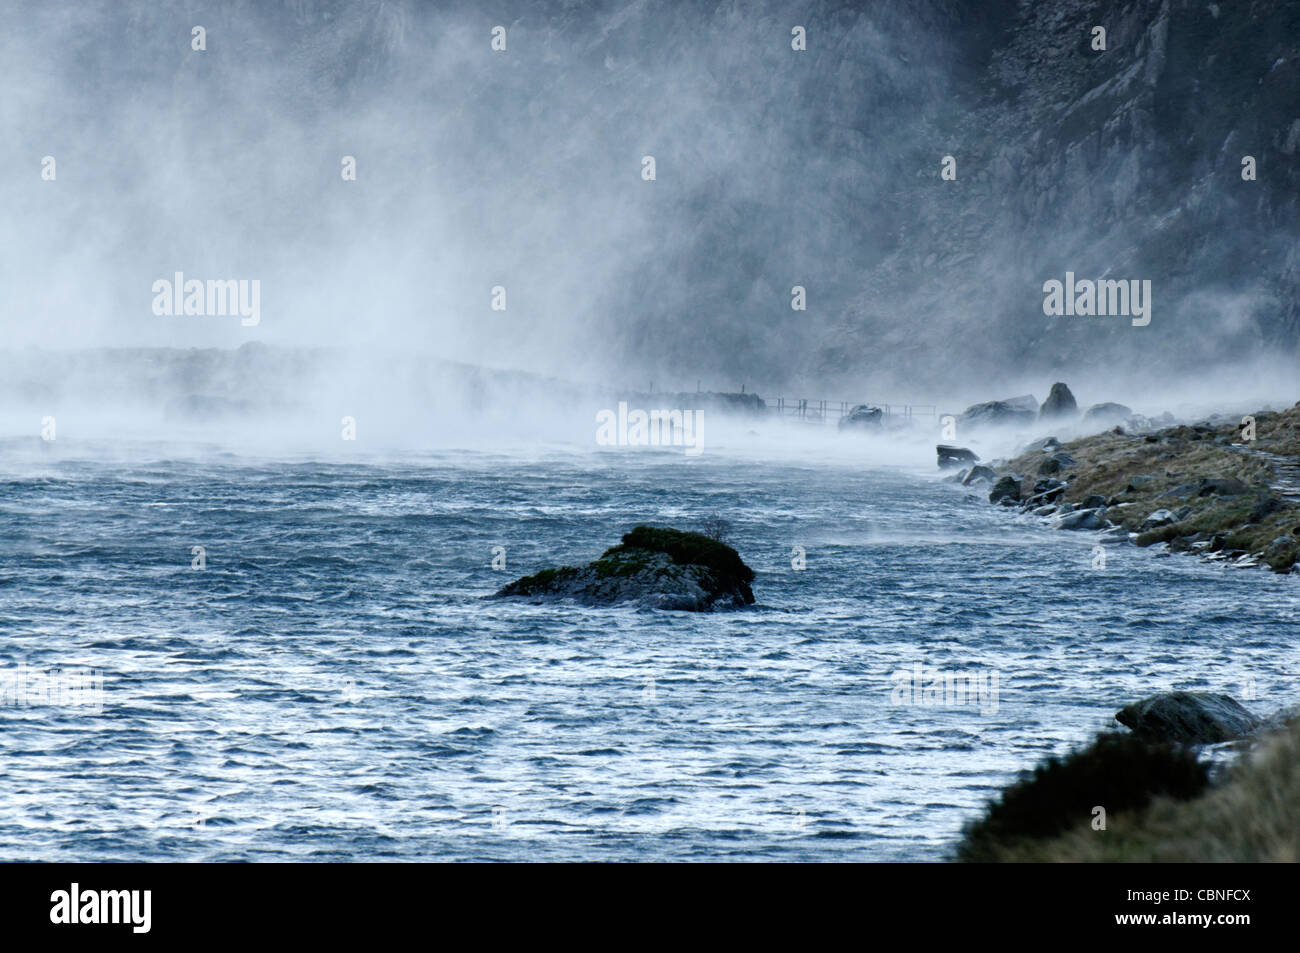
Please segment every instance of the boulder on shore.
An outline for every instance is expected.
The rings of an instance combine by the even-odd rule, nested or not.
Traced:
[[[843,417],[839,420],[837,429],[841,431],[847,429],[859,429],[877,431],[883,429],[883,410],[878,407],[866,405],[856,405]]]
[[[1041,475],[1049,475],[1059,473],[1063,470],[1076,465],[1075,459],[1064,451],[1060,451],[1047,458],[1040,465],[1037,472]]]
[[[1038,418],[1039,407],[1035,398],[1031,394],[1005,400],[997,400],[980,403],[967,408],[958,418],[959,424],[969,427],[1033,424]]]
[[[733,548],[710,537],[697,533],[639,525],[622,537],[622,543],[610,549],[585,568],[567,567],[546,570],[517,580],[495,593],[495,598],[522,597],[538,602],[569,598],[586,605],[638,604],[661,609],[700,611],[753,604],[755,600],[750,585],[755,575]]]
[[[1050,393],[1039,409],[1039,420],[1045,421],[1077,418],[1079,414],[1077,402],[1066,384],[1062,382],[1057,382],[1052,385]]]
[[[1056,529],[1069,530],[1097,530],[1106,528],[1109,524],[1104,517],[1105,512],[1104,508],[1092,508],[1075,510],[1063,516],[1054,524]]]
[[[1213,744],[1240,738],[1255,730],[1261,723],[1259,719],[1229,696],[1222,694],[1178,691],[1154,695],[1129,705],[1119,711],[1114,718],[1142,738],[1154,741],[1166,741],[1187,744]]]
[[[1087,426],[1096,426],[1104,429],[1122,423],[1134,414],[1131,409],[1121,404],[1110,402],[1105,402],[1090,406],[1083,415],[1083,424]]]
[[[1203,478],[1197,491],[1198,496],[1222,495],[1227,496],[1243,495],[1250,492],[1250,487],[1241,480],[1235,477],[1229,476],[1214,478]]]
[[[977,463],[980,458],[969,449],[946,445],[937,445],[938,465],[940,469],[949,469],[960,466],[966,463]]]
[[[1006,505],[1012,505],[1020,501],[1021,493],[1021,483],[1019,478],[1011,475],[1005,475],[999,479],[990,492],[989,497],[989,502]]]
[[[1167,509],[1161,508],[1151,513],[1144,519],[1140,525],[1140,529],[1144,531],[1170,525],[1178,521],[1177,515],[1173,512]]]
[[[1020,450],[1021,455],[1033,452],[1051,453],[1061,449],[1062,446],[1059,440],[1054,436],[1050,436],[1040,440],[1033,441]]]

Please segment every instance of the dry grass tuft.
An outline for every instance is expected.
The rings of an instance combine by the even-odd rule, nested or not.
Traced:
[[[1231,768],[1225,779],[1197,799],[1182,801],[1159,797],[1143,810],[1110,814],[1105,831],[1094,831],[1086,820],[1057,838],[1006,845],[988,857],[999,862],[1300,862],[1300,717],[1279,730],[1262,739]]]

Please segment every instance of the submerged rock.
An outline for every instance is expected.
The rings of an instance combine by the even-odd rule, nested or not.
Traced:
[[[1229,696],[1215,693],[1183,692],[1179,691],[1154,695],[1129,705],[1119,711],[1114,717],[1138,736],[1152,741],[1167,741],[1188,744],[1212,744],[1237,739],[1255,730],[1261,722],[1258,718]]]
[[[750,585],[755,575],[733,548],[703,534],[640,525],[622,537],[622,543],[606,551],[601,557],[584,568],[568,567],[546,570],[511,583],[495,593],[496,598],[521,597],[539,601],[568,598],[587,605],[608,605],[634,603],[655,608],[694,611],[750,605],[755,601]]]

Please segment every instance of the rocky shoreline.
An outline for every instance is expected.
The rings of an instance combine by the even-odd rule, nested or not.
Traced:
[[[1114,717],[1128,731],[1104,731],[1090,744],[1061,758],[1050,758],[1006,788],[964,832],[955,854],[960,861],[1300,861],[1300,836],[1287,802],[1300,794],[1300,705],[1261,719],[1227,695],[1169,691],[1125,705]],[[1013,457],[982,464],[970,449],[945,443],[936,447],[940,469],[961,469],[947,480],[987,492],[988,502],[1040,518],[1059,530],[1093,533],[1099,545],[1161,546],[1168,553],[1190,553],[1237,568],[1267,568],[1286,575],[1300,572],[1300,403],[1286,410],[1179,423],[1167,416],[1153,421],[1116,404],[1097,405],[1082,416],[1067,386],[1059,382],[1035,416],[1027,398],[974,405],[958,421],[1087,429],[1104,420],[1109,429],[1063,442],[1047,435],[1025,446]],[[1201,759],[1202,750],[1221,747],[1233,756],[1214,764]]]
[[[948,478],[969,487],[988,487],[988,501],[1039,517],[1058,529],[1095,532],[1101,545],[1164,546],[1168,552],[1186,552],[1241,568],[1267,567],[1280,574],[1300,571],[1300,403],[1282,412],[1264,411],[1242,418],[1219,417],[1188,424],[1131,415],[1104,432],[1062,443],[1051,435],[1035,441],[1011,459],[973,465]],[[946,469],[977,458],[967,448],[938,445],[939,466]],[[1041,426],[1069,421],[1069,413],[1038,416]],[[1056,384],[1052,394],[1069,393],[1064,384]],[[1094,420],[1104,419],[1105,411],[1094,414]],[[1093,408],[1117,408],[1121,405],[1099,405]]]

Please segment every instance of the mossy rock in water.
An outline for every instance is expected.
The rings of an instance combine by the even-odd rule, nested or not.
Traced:
[[[702,611],[723,607],[740,607],[755,602],[750,585],[755,575],[732,547],[702,534],[640,525],[622,537],[622,544],[611,548],[585,568],[569,567],[544,570],[503,587],[495,597],[521,597],[539,601],[569,598],[588,605],[636,603],[657,608]]]

